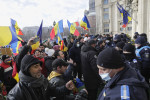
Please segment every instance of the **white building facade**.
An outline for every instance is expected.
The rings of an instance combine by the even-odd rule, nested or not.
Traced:
[[[99,0],[95,0],[95,4],[96,18],[96,33],[99,34],[106,34],[113,33],[111,34],[125,33],[130,34],[133,38],[134,33],[137,32],[142,33],[146,33],[148,37],[149,40],[150,32],[150,5],[150,0]],[[118,10],[117,5],[117,1],[118,1],[120,5],[121,5],[128,11],[132,18],[132,21],[128,24],[126,28],[122,28],[123,23],[123,19],[119,11]]]

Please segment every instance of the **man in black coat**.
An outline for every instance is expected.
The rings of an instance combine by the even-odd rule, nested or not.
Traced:
[[[46,97],[46,91],[48,87],[48,82],[45,77],[41,74],[42,67],[41,66],[42,62],[30,55],[25,55],[21,62],[21,69],[19,73],[19,79],[20,79],[18,83],[16,85],[9,93],[7,97],[7,100],[47,100]],[[50,96],[50,93],[49,94]]]
[[[81,49],[81,56],[82,68],[84,80],[85,86],[88,92],[88,100],[96,100],[97,96],[98,88],[99,88],[101,83],[102,83],[102,81],[98,73],[98,70],[96,62],[97,58],[97,53],[95,48],[96,44],[96,41],[95,40],[91,40],[89,41],[88,41],[86,45],[84,45]]]
[[[73,80],[66,81],[65,78],[66,77],[65,73],[68,69],[67,70],[68,63],[67,63],[61,59],[57,59],[55,60],[54,60],[52,64],[53,68],[53,70],[48,77],[49,83],[54,90],[52,91],[56,94],[52,95],[57,98],[54,99],[57,100],[76,100],[76,98],[80,95],[80,94],[75,97],[74,95],[70,95],[71,91],[74,89],[74,85],[72,81]],[[81,97],[77,99],[78,100],[83,100],[85,99],[86,100],[86,98],[83,97],[83,99],[82,98],[82,95]],[[56,93],[55,92],[55,91],[59,91],[60,95],[59,95]],[[82,91],[83,94],[86,94],[85,91]]]
[[[78,73],[78,78],[81,79],[82,77],[81,64],[81,53],[80,55],[81,51],[80,46],[81,45],[79,40],[75,40],[74,43],[69,52],[69,56],[73,61],[76,65],[73,75],[75,79]]]

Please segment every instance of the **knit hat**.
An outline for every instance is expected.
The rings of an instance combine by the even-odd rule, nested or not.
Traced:
[[[117,47],[121,49],[123,49],[123,48],[125,44],[124,42],[119,42],[116,44],[116,48]]]
[[[45,52],[48,56],[52,56],[55,52],[55,50],[53,49],[45,48]]]
[[[146,40],[145,37],[141,36],[139,37],[135,40],[135,44],[139,44],[143,45],[146,44]]]
[[[115,69],[120,68],[124,66],[124,63],[121,57],[121,56],[118,51],[114,48],[110,48],[112,47],[104,49],[101,53],[100,51],[100,54],[98,56],[97,63],[99,66],[110,69]]]
[[[21,63],[21,71],[26,75],[30,76],[29,69],[32,65],[40,63],[41,66],[42,64],[43,63],[36,58],[31,55],[25,55],[22,60]]]
[[[124,45],[126,46],[123,47],[123,51],[125,51],[133,53],[135,52],[135,48],[132,44],[128,43]]]
[[[8,58],[10,57],[7,55],[3,55],[2,58],[3,61]]]

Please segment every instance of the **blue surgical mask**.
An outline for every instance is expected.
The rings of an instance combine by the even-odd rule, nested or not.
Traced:
[[[112,70],[108,73],[100,74],[99,75],[101,76],[102,80],[107,81],[108,81],[112,78],[109,76],[109,74]]]

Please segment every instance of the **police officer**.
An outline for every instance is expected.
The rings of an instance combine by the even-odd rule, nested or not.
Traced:
[[[99,74],[103,80],[107,81],[107,83],[102,91],[99,96],[98,100],[148,100],[148,96],[146,92],[147,88],[148,90],[148,85],[145,81],[145,80],[141,74],[134,69],[128,66],[124,65],[122,58],[121,60],[121,55],[113,48],[108,48],[104,50],[99,54],[97,62],[97,66],[99,69]]]
[[[150,46],[147,46],[147,42],[145,37],[141,36],[139,37],[135,40],[135,45],[136,49],[135,54],[136,52],[136,56],[141,63],[141,73],[145,78],[148,83],[149,83],[150,75],[149,71],[150,73]]]
[[[137,58],[136,57],[135,53],[135,49],[134,45],[133,45],[129,43],[125,44],[125,46],[123,48],[123,53],[124,59],[126,64],[136,69],[141,70],[141,64]]]

